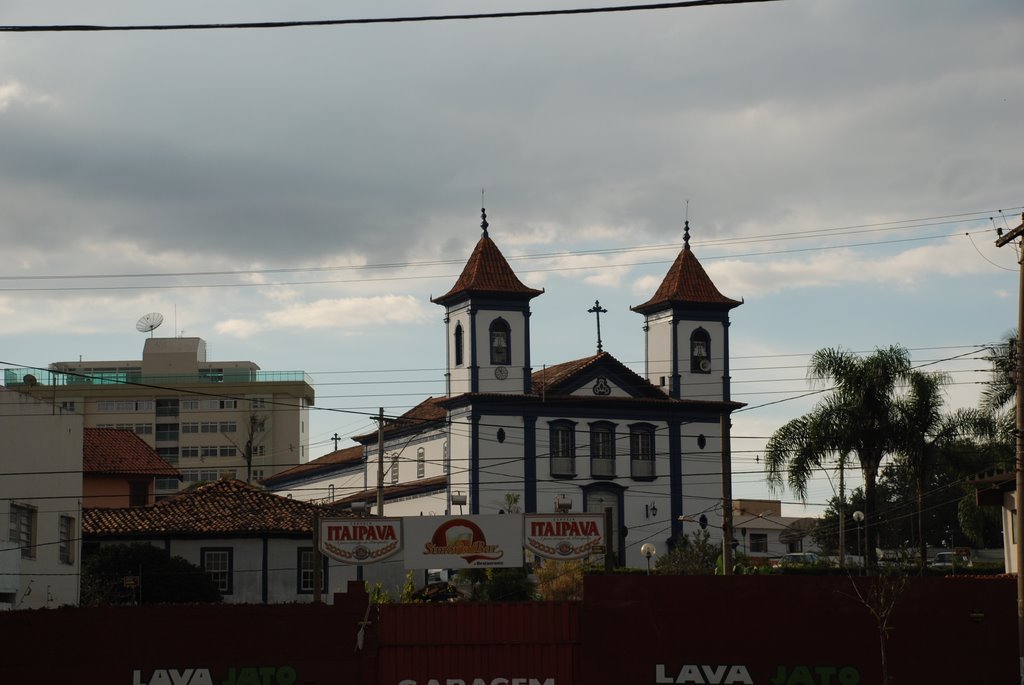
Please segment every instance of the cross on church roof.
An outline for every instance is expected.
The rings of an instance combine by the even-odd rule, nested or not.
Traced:
[[[592,313],[596,315],[597,333],[597,352],[599,353],[603,351],[600,328],[600,315],[603,313],[607,313],[607,310],[601,307],[598,300],[595,300],[595,304],[592,308],[588,309],[588,313]]]

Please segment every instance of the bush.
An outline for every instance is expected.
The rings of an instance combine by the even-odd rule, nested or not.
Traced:
[[[181,557],[172,557],[163,549],[143,543],[102,546],[83,557],[81,604],[90,606],[174,603],[205,603],[220,602],[222,597],[208,574]]]

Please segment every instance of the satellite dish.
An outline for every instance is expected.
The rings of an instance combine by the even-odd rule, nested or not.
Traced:
[[[157,312],[151,312],[140,317],[136,324],[136,330],[142,333],[151,332],[161,325],[163,322],[163,315]]]
[[[26,374],[23,378],[23,383],[30,387],[37,385],[37,378],[32,374]]]

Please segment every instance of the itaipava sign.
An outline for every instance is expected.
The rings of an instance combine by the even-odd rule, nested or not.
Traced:
[[[584,559],[599,551],[605,543],[605,519],[603,514],[525,514],[524,519],[524,544],[526,548],[541,557],[561,560]]]
[[[368,564],[383,561],[397,554],[402,550],[403,528],[401,518],[334,519],[326,518],[320,521],[320,549],[326,555],[341,562],[351,564]]]

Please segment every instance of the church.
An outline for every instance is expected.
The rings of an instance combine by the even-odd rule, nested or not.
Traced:
[[[427,398],[383,429],[385,515],[497,514],[508,512],[612,512],[613,529],[608,537],[618,564],[639,567],[645,564],[639,548],[650,541],[661,554],[673,538],[706,527],[713,541],[721,542],[722,500],[721,451],[723,431],[732,411],[744,405],[730,400],[729,311],[742,303],[719,292],[690,248],[687,221],[681,250],[655,294],[631,309],[643,317],[645,363],[642,376],[599,347],[596,354],[536,370],[531,363],[531,302],[545,293],[520,281],[492,237],[483,211],[482,234],[455,285],[432,302],[444,308],[443,330],[446,340],[446,396]],[[355,438],[363,447],[364,491],[335,502],[345,507],[361,500],[372,507],[378,474],[378,431]]]

